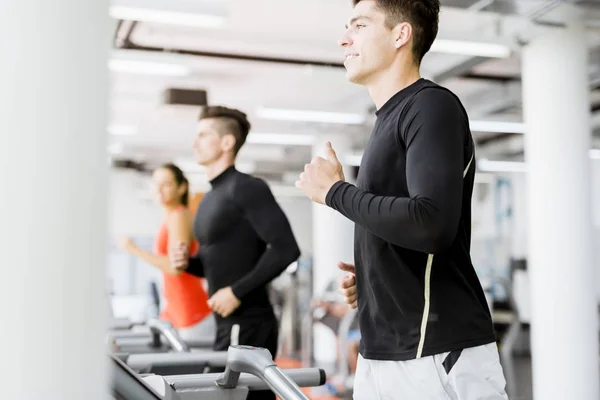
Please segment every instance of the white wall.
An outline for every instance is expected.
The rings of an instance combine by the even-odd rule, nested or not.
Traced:
[[[149,177],[146,177],[132,171],[122,170],[113,171],[112,170],[110,175],[110,199],[109,203],[110,207],[110,231],[114,234],[139,235],[154,235],[162,220],[161,208],[149,197]]]
[[[593,160],[591,168],[592,192],[592,209],[593,213],[594,227],[598,230],[600,230],[600,160]],[[576,201],[576,195],[574,195],[574,201]]]

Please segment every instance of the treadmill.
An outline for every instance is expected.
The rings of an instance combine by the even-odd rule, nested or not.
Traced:
[[[112,379],[112,392],[113,400],[246,400],[249,390],[272,390],[282,400],[310,400],[301,390],[299,386],[319,386],[325,383],[326,378],[324,370],[313,368],[289,369],[284,372],[276,366],[268,350],[246,346],[230,346],[228,353],[228,359],[226,371],[220,374],[185,375],[176,377],[164,378],[158,375],[141,376],[136,374],[126,365],[116,357],[111,357]]]

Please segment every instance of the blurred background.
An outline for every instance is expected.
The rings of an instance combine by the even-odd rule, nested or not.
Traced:
[[[200,105],[221,105],[245,111],[253,127],[235,163],[238,170],[265,179],[290,222],[302,254],[269,288],[280,326],[278,365],[286,368],[317,367],[327,370],[327,382],[306,392],[311,399],[351,399],[356,355],[356,317],[337,292],[337,261],[353,262],[353,225],[338,214],[307,199],[293,184],[307,163],[331,141],[351,183],[356,177],[362,154],[375,122],[375,107],[365,89],[346,80],[343,50],[337,45],[352,9],[351,0],[122,0],[83,2],[76,0],[38,1],[3,0],[0,10],[7,63],[0,63],[3,80],[0,156],[2,197],[0,220],[6,228],[0,242],[9,274],[0,293],[9,325],[24,328],[2,332],[3,341],[21,344],[8,347],[7,364],[13,366],[6,382],[17,382],[6,398],[49,399],[101,398],[94,379],[83,379],[83,364],[94,367],[107,350],[89,345],[106,339],[106,323],[100,317],[107,304],[113,318],[141,325],[156,318],[165,304],[162,272],[120,249],[118,237],[128,236],[149,252],[165,215],[155,197],[151,173],[167,161],[181,168],[189,180],[192,213],[210,187],[205,170],[195,162],[192,151]],[[598,399],[598,305],[600,287],[600,2],[596,0],[442,0],[438,37],[422,62],[421,75],[454,91],[467,110],[476,147],[477,172],[472,202],[472,258],[492,312],[510,399],[517,400],[585,400]],[[35,385],[27,379],[32,362],[45,373]],[[164,349],[143,339],[142,346]],[[100,49],[109,34],[109,51]],[[66,375],[80,377],[76,383],[65,380]],[[103,370],[96,366],[92,374],[99,377]]]
[[[151,171],[165,161],[174,161],[189,177],[194,194],[210,190],[203,169],[195,164],[190,147],[195,134],[199,104],[224,105],[246,111],[253,128],[236,162],[239,170],[266,179],[289,219],[302,251],[298,265],[274,284],[280,293],[279,306],[294,316],[283,320],[288,357],[315,360],[323,365],[336,361],[335,342],[337,324],[324,328],[316,321],[316,340],[300,333],[309,302],[326,297],[328,285],[340,276],[332,263],[339,259],[352,261],[352,225],[312,204],[293,184],[306,163],[320,151],[325,141],[330,139],[353,179],[374,121],[374,107],[364,87],[349,84],[344,76],[343,53],[337,45],[351,7],[348,0],[310,0],[299,2],[276,0],[182,1],[114,0],[109,10],[114,23],[114,45],[109,62],[110,88],[109,150],[112,162],[110,177],[110,220],[112,232],[132,234],[149,248],[163,213],[155,206],[150,189]],[[569,6],[584,10],[586,50],[589,54],[587,76],[592,139],[590,153],[594,256],[598,250],[600,219],[600,156],[600,133],[600,6],[595,0],[582,0],[574,2],[522,0],[442,0],[439,35],[422,64],[421,75],[445,86],[457,94],[467,110],[476,145],[478,170],[473,201],[472,260],[488,294],[500,340],[508,339],[511,326],[520,330],[507,341],[515,357],[515,398],[532,399],[529,333],[530,307],[529,303],[527,185],[521,49],[527,42],[570,21]],[[150,301],[149,282],[161,283],[159,272],[124,254],[112,245],[107,263],[116,314],[139,319]],[[319,350],[311,354],[306,339]],[[600,293],[600,280],[595,281],[596,293]]]

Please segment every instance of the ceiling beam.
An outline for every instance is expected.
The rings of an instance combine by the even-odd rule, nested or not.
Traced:
[[[521,82],[521,76],[511,75],[495,75],[479,73],[470,72],[458,76],[458,78],[465,79],[477,80],[481,80],[491,82],[501,83],[505,84],[508,83]]]
[[[470,57],[465,60],[446,70],[432,77],[432,81],[440,83],[452,77],[459,76],[470,73],[474,67],[483,63],[490,59],[483,57]]]
[[[470,96],[468,99],[468,103],[473,105],[468,110],[470,117],[476,119],[482,119],[490,115],[498,114],[517,105],[519,105],[521,101],[521,95],[522,89],[520,84],[516,83],[508,83],[496,88],[479,93],[475,96]]]
[[[475,141],[478,146],[485,146],[490,144],[491,143],[504,141],[511,138],[520,136],[524,136],[522,134],[506,133],[500,133],[492,136],[482,137],[477,137],[477,135],[472,135],[475,137]]]

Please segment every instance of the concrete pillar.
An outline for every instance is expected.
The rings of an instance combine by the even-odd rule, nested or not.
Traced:
[[[342,274],[337,267],[338,262],[354,263],[353,249],[354,231],[354,223],[346,218],[336,211],[324,205],[313,203],[313,296],[320,298],[329,282]],[[336,346],[335,337],[326,329],[317,326],[314,332],[314,357],[321,362],[335,362]],[[339,159],[343,160],[351,151],[351,144],[349,136],[340,134],[326,137],[319,137],[313,149],[313,157],[320,156],[324,157],[324,143],[329,139]],[[343,172],[349,182],[352,175],[349,168],[345,167]]]
[[[106,0],[83,1],[79,0],[1,0],[0,5],[0,36],[3,40],[0,68],[0,149],[0,250],[3,275],[0,284],[2,362],[2,398],[25,400],[105,400],[107,396],[106,350],[104,337],[107,308],[104,294],[107,224],[107,184],[108,158],[106,147],[107,60],[109,37],[108,4]]]
[[[528,168],[529,268],[531,287],[533,379],[535,399],[552,400],[566,399],[595,400],[600,396],[599,389],[597,308],[592,253],[592,223],[589,150],[590,146],[590,130],[587,41],[582,24],[576,22],[565,29],[557,29],[533,40],[525,47],[522,58],[524,115],[526,124],[525,151]]]

